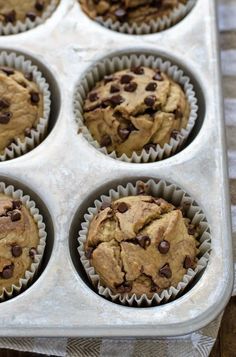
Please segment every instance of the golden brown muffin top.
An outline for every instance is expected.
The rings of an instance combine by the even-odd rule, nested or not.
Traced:
[[[186,4],[188,0],[128,0],[120,1],[98,0],[79,0],[83,10],[87,15],[93,19],[101,16],[105,20],[110,19],[114,22],[117,21],[121,22],[126,22],[130,24],[136,23],[138,24],[147,23],[151,20],[155,20],[164,16],[168,16],[170,12],[174,9],[180,4]]]
[[[11,23],[15,24],[17,20],[24,22],[28,18],[33,21],[38,17],[41,17],[44,12],[50,4],[51,4],[52,0],[9,0],[0,0],[0,21],[6,24]]]
[[[40,119],[43,115],[44,106],[43,101],[43,96],[35,82],[34,84],[32,73],[26,73],[24,74],[19,71],[12,68],[4,67],[0,67],[0,155],[3,154],[5,148],[9,146],[16,139],[24,140],[26,136],[30,135],[30,130],[36,127]]]
[[[38,229],[34,220],[27,208],[23,205],[21,201],[12,199],[4,194],[0,193],[0,295],[2,292],[3,288],[9,290],[13,284],[18,285],[19,279],[24,277],[25,273],[30,267],[34,259],[34,257],[37,252],[37,247],[39,243],[39,234]]]
[[[85,123],[94,139],[98,141],[101,146],[105,146],[110,154],[114,149],[118,155],[126,154],[127,156],[131,156],[133,152],[141,152],[143,148],[148,149],[153,146],[155,148],[158,143],[161,147],[166,143],[170,143],[171,137],[176,137],[182,128],[186,128],[189,117],[190,107],[186,96],[183,90],[178,83],[174,82],[169,76],[157,69],[156,70],[142,66],[120,71],[106,77],[101,81],[96,84],[96,86],[87,96],[84,107],[84,115]]]
[[[109,287],[114,294],[121,293],[135,294],[139,296],[146,294],[150,299],[155,292],[159,292],[172,286],[176,287],[186,273],[189,268],[195,268],[197,251],[197,230],[191,225],[189,220],[183,218],[182,212],[171,204],[162,199],[144,195],[120,198],[110,204],[103,204],[102,209],[93,219],[90,225],[85,246],[86,255],[99,277],[102,286]]]

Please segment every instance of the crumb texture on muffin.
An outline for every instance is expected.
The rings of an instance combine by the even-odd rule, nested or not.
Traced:
[[[189,219],[183,217],[182,211],[163,199],[144,195],[121,198],[109,204],[104,204],[99,212],[91,221],[85,246],[85,253],[91,264],[100,278],[101,285],[110,288],[113,293],[126,293],[140,296],[144,294],[151,298],[155,292],[159,293],[172,286],[176,287],[186,273],[188,269],[196,267],[198,250],[198,243],[197,238],[199,234],[198,229],[191,224]]]
[[[29,136],[31,128],[36,128],[39,121],[43,116],[44,105],[43,104],[43,96],[35,82],[34,84],[32,73],[22,73],[12,68],[4,67],[0,67],[0,155],[4,153],[5,148],[6,148],[17,139],[24,140],[26,136]]]
[[[37,226],[33,218],[27,208],[22,204],[20,200],[15,200],[1,193],[0,196],[0,294],[2,293],[3,289],[10,290],[12,285],[18,285],[19,279],[24,277],[27,270],[29,270],[32,263],[37,252],[37,248],[40,239]]]
[[[26,0],[22,1],[16,0],[0,0],[0,22],[7,24],[7,23],[11,23],[15,24],[18,20],[24,22],[28,18],[33,21],[38,17],[41,17],[44,12],[47,8],[52,2],[52,0]]]
[[[147,23],[153,20],[167,16],[180,4],[186,4],[188,0],[128,0],[120,1],[98,0],[79,0],[83,10],[87,15],[93,19],[101,16],[105,20],[110,19],[114,22],[117,21],[121,22],[126,22],[130,24],[134,23],[138,24]]]
[[[120,71],[105,77],[103,80],[97,83],[95,88],[90,91],[87,96],[84,107],[84,117],[85,123],[94,139],[103,147],[107,148],[108,153],[114,151],[119,155],[125,154],[130,157],[133,152],[141,153],[143,149],[149,150],[151,147],[156,148],[157,143],[162,147],[167,143],[169,143],[172,137],[176,138],[182,128],[186,128],[189,119],[190,111],[190,106],[185,93],[179,84],[173,81],[169,76],[157,69],[156,70],[145,67],[138,67]]]

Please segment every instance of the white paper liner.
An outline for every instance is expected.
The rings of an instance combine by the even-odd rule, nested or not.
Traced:
[[[152,55],[140,55],[130,54],[132,55],[115,56],[111,58],[105,58],[89,70],[79,84],[76,89],[74,100],[74,110],[77,123],[78,121],[79,132],[83,134],[90,144],[96,148],[101,152],[113,158],[121,161],[139,163],[143,162],[144,163],[157,161],[169,157],[175,153],[183,146],[191,132],[195,124],[197,117],[198,108],[196,95],[192,84],[189,77],[185,75],[183,71],[169,61],[164,61],[160,58]],[[176,82],[181,85],[186,95],[190,105],[190,111],[189,120],[186,128],[180,131],[176,138],[171,138],[170,142],[165,144],[163,147],[157,144],[156,149],[150,148],[147,152],[144,148],[141,153],[134,152],[130,158],[125,153],[118,157],[115,151],[108,153],[106,147],[101,147],[97,141],[92,136],[89,130],[83,120],[83,108],[85,100],[89,91],[93,89],[98,81],[100,81],[105,75],[136,66],[146,66],[154,69],[158,68],[165,73]]]
[[[24,195],[23,191],[19,189],[15,190],[14,186],[11,185],[6,187],[6,183],[0,182],[0,192],[16,200],[20,200],[25,207],[27,208],[34,220],[38,228],[39,239],[39,243],[37,247],[33,247],[37,249],[37,254],[35,255],[34,260],[31,265],[29,270],[26,271],[24,277],[20,279],[17,285],[13,285],[9,290],[4,288],[2,294],[0,294],[0,302],[4,301],[6,298],[10,298],[14,295],[19,294],[22,290],[26,288],[36,275],[41,264],[46,244],[46,240],[47,234],[45,228],[46,228],[43,219],[42,215],[39,213],[39,209],[37,208],[35,203],[28,195]]]
[[[26,153],[31,150],[39,144],[46,136],[51,106],[51,94],[49,90],[49,86],[42,74],[38,69],[32,62],[21,55],[18,55],[14,53],[9,53],[4,51],[0,53],[0,66],[4,66],[13,68],[23,73],[32,73],[33,77],[33,82],[37,84],[39,90],[43,96],[43,104],[44,108],[43,113],[43,117],[39,119],[36,129],[31,129],[29,137],[28,136],[22,141],[18,138],[6,148],[5,148],[4,152],[0,157],[0,161],[4,161],[8,159],[12,159]]]
[[[16,34],[30,30],[45,22],[52,15],[56,8],[58,3],[58,0],[52,0],[40,17],[38,15],[34,21],[33,21],[28,18],[23,22],[18,20],[15,24],[9,23],[6,24],[2,22],[0,22],[0,35],[11,35]]]
[[[200,227],[199,250],[197,266],[194,270],[190,268],[179,283],[177,287],[171,287],[159,293],[155,293],[151,299],[146,296],[145,294],[139,297],[134,294],[130,297],[126,294],[113,294],[109,288],[106,288],[100,284],[99,276],[90,264],[90,262],[85,255],[84,244],[86,241],[90,223],[94,217],[99,211],[103,202],[109,202],[109,203],[122,197],[139,194],[137,189],[141,181],[137,181],[136,184],[129,183],[125,186],[119,185],[116,190],[112,189],[110,190],[108,195],[103,195],[94,202],[94,206],[89,208],[84,217],[84,221],[81,226],[82,228],[79,234],[78,240],[79,244],[78,251],[79,252],[82,264],[89,278],[93,285],[97,290],[99,294],[115,302],[119,302],[126,305],[133,306],[150,306],[157,305],[161,303],[165,303],[174,299],[185,290],[192,280],[198,276],[201,271],[207,266],[211,247],[211,238],[210,229],[205,216],[202,210],[192,198],[180,188],[173,184],[168,183],[162,180],[156,182],[151,179],[144,183],[148,189],[148,195],[164,199],[176,206],[176,207],[188,204],[189,206],[186,213],[187,217],[191,220],[191,223]]]
[[[110,19],[105,20],[101,17],[97,17],[95,20],[107,28],[111,30],[116,31],[123,33],[137,35],[149,34],[159,32],[168,28],[174,25],[186,16],[191,10],[195,4],[197,0],[189,0],[186,5],[180,4],[170,12],[168,16],[167,15],[157,18],[157,20],[152,20],[146,23],[140,24],[132,23],[134,24],[123,23],[118,21],[114,22]]]

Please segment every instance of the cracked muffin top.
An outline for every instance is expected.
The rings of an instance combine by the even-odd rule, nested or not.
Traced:
[[[39,234],[38,229],[34,220],[27,208],[18,200],[14,200],[0,192],[0,295],[2,292],[3,288],[9,290],[13,284],[18,285],[19,279],[24,277],[25,273],[30,267],[34,259],[35,254],[38,253],[36,249],[39,243]]]
[[[0,155],[4,153],[5,148],[9,146],[16,139],[24,140],[26,136],[30,136],[30,130],[36,127],[40,119],[43,115],[44,106],[43,103],[43,96],[38,87],[33,81],[33,77],[32,73],[26,73],[24,74],[12,68],[4,67],[0,67]]]
[[[183,90],[180,85],[172,80],[169,76],[157,69],[156,70],[141,66],[120,71],[105,77],[103,80],[97,83],[95,88],[90,91],[87,96],[84,107],[84,121],[94,139],[110,153],[114,150],[119,156],[125,154],[130,157],[133,152],[141,153],[143,149],[149,150],[152,146],[155,150],[157,144],[163,147],[165,143],[169,143],[172,137],[176,138],[181,129],[186,127],[189,119],[190,107],[188,100]]]
[[[110,18],[114,22],[116,21],[129,23],[130,24],[135,23],[140,24],[150,22],[151,20],[155,20],[164,16],[168,16],[170,12],[174,10],[179,4],[186,4],[188,0],[125,0],[121,1],[103,0],[79,0],[81,6],[84,11],[90,18],[95,19],[98,17],[102,17],[105,21]]]
[[[16,0],[0,0],[0,22],[3,22],[5,24],[11,23],[15,24],[18,20],[24,22],[28,17],[31,21],[35,21],[36,17],[41,17],[46,9],[51,4],[52,0],[26,0],[22,1]]]
[[[115,294],[120,293],[136,294],[138,296],[144,294],[151,298],[155,292],[159,293],[163,290],[172,286],[176,287],[186,273],[189,268],[196,268],[198,247],[197,238],[199,234],[199,229],[191,224],[189,219],[183,217],[182,211],[171,204],[160,198],[158,199],[151,196],[141,195],[125,197],[112,202],[111,204],[103,203],[101,210],[91,221],[85,245],[85,254],[98,275],[102,286],[107,287]]]

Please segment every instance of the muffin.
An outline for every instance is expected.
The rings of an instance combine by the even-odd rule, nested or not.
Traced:
[[[48,7],[52,2],[52,0],[26,0],[22,1],[16,0],[10,0],[6,1],[4,0],[0,0],[0,22],[6,24],[10,23],[15,24],[17,21],[24,22],[28,19],[34,22],[37,17],[42,17]],[[54,0],[57,4],[60,1]]]
[[[43,95],[37,85],[33,80],[33,76],[31,72],[25,73],[12,68],[0,66],[0,155],[3,155],[6,148],[18,139],[22,142],[28,136],[30,136],[31,128],[36,128],[38,123],[43,116],[44,110]]]
[[[118,21],[122,23],[127,23],[130,25],[135,24],[139,25],[143,23],[147,23],[152,20],[156,21],[156,20],[165,16],[169,16],[169,14],[181,4],[186,4],[188,0],[126,0],[122,1],[96,0],[79,0],[83,10],[90,18],[95,19],[102,16],[103,21],[110,19],[114,22]]]
[[[19,285],[19,279],[24,278],[26,271],[30,270],[31,265],[34,261],[35,256],[37,253],[37,248],[40,242],[39,231],[35,222],[32,216],[26,207],[22,203],[20,200],[14,200],[2,193],[0,193],[0,296],[5,288],[9,292],[13,285]]]
[[[144,294],[151,299],[155,293],[159,293],[170,287],[177,287],[178,283],[182,281],[189,268],[195,269],[197,262],[199,228],[191,224],[189,219],[183,217],[182,211],[163,199],[145,195],[123,197],[110,203],[103,203],[100,211],[95,215],[90,224],[85,244],[85,254],[91,265],[99,276],[101,285],[110,289],[113,294],[126,294],[130,296],[134,294],[139,297]]]
[[[115,151],[118,156],[125,154],[130,157],[134,151],[139,154],[145,149],[149,151],[151,147],[156,148],[158,144],[162,147],[170,142],[171,138],[176,138],[182,129],[187,127],[190,113],[190,105],[184,91],[178,83],[173,81],[167,74],[157,69],[153,69],[143,66],[122,70],[106,77],[95,85],[97,86],[89,92],[86,98],[84,106],[84,121],[92,136],[102,147],[106,147],[108,153]]]

